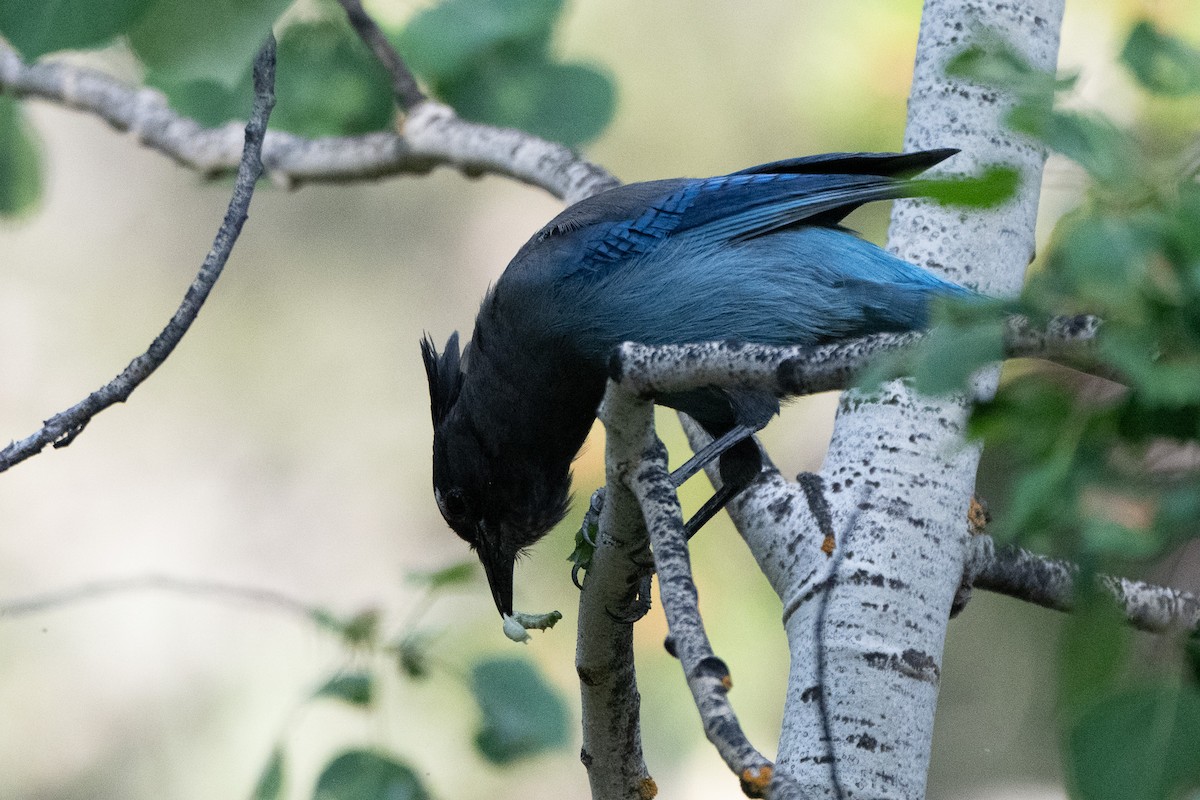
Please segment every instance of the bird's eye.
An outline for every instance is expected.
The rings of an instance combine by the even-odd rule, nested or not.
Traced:
[[[464,517],[467,512],[467,503],[462,491],[457,489],[452,489],[440,498],[442,511],[448,520],[458,520]]]

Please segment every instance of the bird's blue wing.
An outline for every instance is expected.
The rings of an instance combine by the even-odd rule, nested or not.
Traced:
[[[603,358],[620,341],[662,344],[720,340],[733,340],[776,345],[810,345],[873,333],[920,328],[927,324],[930,302],[935,295],[970,296],[969,292],[844,230],[820,226],[807,226],[721,246],[701,245],[687,238],[670,239],[650,255],[592,275],[577,272],[557,282],[552,305],[564,311],[556,327],[590,357]]]
[[[664,182],[659,195],[647,197],[644,189],[621,203],[621,189],[614,189],[604,216],[580,225],[588,232],[575,267],[591,271],[602,271],[615,262],[648,254],[669,238],[689,237],[701,246],[741,241],[803,223],[832,225],[863,203],[903,196],[908,192],[906,180],[895,176],[913,174],[955,153],[952,149],[909,154],[859,154],[835,153],[777,162],[714,178]]]
[[[812,155],[768,163],[747,168],[731,174],[800,173],[848,174],[886,176],[903,178],[917,174],[960,152],[955,148],[942,148],[908,153],[840,152]]]

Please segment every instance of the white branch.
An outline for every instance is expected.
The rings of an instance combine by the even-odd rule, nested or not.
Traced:
[[[857,377],[881,357],[902,353],[919,344],[927,334],[912,332],[878,334],[858,339],[814,347],[774,347],[766,345],[719,342],[656,346],[624,342],[613,356],[612,372],[615,380],[633,392],[646,395],[680,392],[711,385],[760,389],[782,397],[853,388]],[[1035,327],[1022,317],[1014,317],[1004,326],[1004,358],[1040,358],[1097,370],[1090,357],[1101,323],[1095,316],[1057,317],[1043,327]]]
[[[378,132],[358,136],[311,139],[279,131],[267,131],[261,160],[272,180],[291,186],[309,182],[345,182],[375,179],[396,174],[425,174],[438,165],[452,166],[471,176],[487,173],[505,175],[542,188],[571,202],[615,185],[615,179],[600,167],[584,159],[566,147],[519,131],[466,122],[445,105],[427,100],[412,107],[399,132]],[[240,159],[244,123],[234,122],[212,129],[173,111],[160,91],[132,87],[95,70],[54,62],[26,64],[13,49],[0,40],[0,90],[18,97],[37,98],[98,116],[117,129],[131,132],[141,144],[163,153],[187,167],[209,175],[235,171]]]
[[[675,488],[667,472],[666,450],[654,432],[652,403],[610,382],[599,416],[606,426],[608,491],[627,486],[636,497],[649,534],[662,601],[669,628],[672,651],[680,661],[707,736],[740,781],[744,792],[750,797],[764,797],[772,780],[773,766],[747,739],[726,696],[733,683],[726,664],[714,655],[699,614],[697,590],[692,577],[683,520]]]

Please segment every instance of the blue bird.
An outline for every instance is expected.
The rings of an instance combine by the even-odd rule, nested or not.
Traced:
[[[569,502],[570,467],[591,426],[604,391],[612,350],[626,340],[652,345],[731,340],[772,345],[813,345],[883,332],[924,328],[935,295],[967,295],[968,291],[892,255],[838,224],[861,204],[913,194],[910,177],[958,152],[941,149],[907,154],[834,153],[780,161],[713,178],[659,180],[616,187],[568,207],[524,244],[483,300],[471,341],[460,354],[455,332],[440,355],[427,335],[421,342],[434,419],[433,482],[436,501],[447,523],[480,556],[499,613],[512,614],[514,559],[563,519]],[[688,525],[693,532],[759,473],[763,461],[750,435],[778,412],[778,399],[762,392],[709,389],[656,397],[656,401],[688,413],[719,441],[720,469],[725,485]]]

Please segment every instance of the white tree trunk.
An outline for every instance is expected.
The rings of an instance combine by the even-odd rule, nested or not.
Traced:
[[[968,549],[966,517],[979,451],[963,444],[965,402],[916,395],[894,383],[873,399],[852,391],[843,396],[832,443],[822,473],[836,545],[827,556],[811,510],[794,485],[773,477],[731,509],[759,562],[781,596],[792,661],[776,770],[814,797],[835,796],[837,784],[846,797],[917,799],[924,796],[945,635],[951,604],[959,586]],[[945,78],[942,66],[985,26],[1002,32],[1039,69],[1054,70],[1063,5],[1061,0],[975,3],[958,0],[927,0],[922,19],[904,150],[958,146],[962,151],[943,170],[969,174],[988,164],[1007,163],[1019,167],[1024,180],[1019,196],[999,210],[973,214],[920,201],[899,201],[893,213],[889,246],[901,256],[989,295],[1017,292],[1033,252],[1037,201],[1044,153],[1003,128],[1002,118],[1011,104],[994,91]],[[995,385],[995,371],[982,378],[982,390]]]

